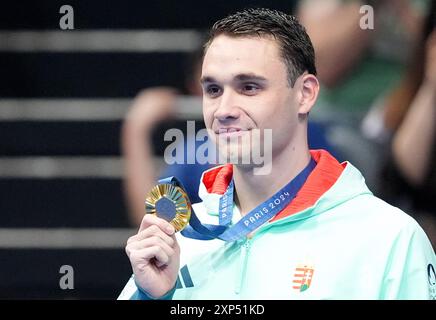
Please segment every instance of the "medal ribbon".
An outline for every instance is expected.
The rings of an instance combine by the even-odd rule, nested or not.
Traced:
[[[316,165],[315,161],[311,159],[308,165],[291,181],[270,198],[252,210],[244,216],[234,225],[230,226],[232,218],[233,212],[234,185],[232,180],[226,191],[220,199],[219,206],[219,221],[220,225],[202,224],[192,209],[189,225],[184,228],[181,232],[185,237],[201,240],[206,240],[219,239],[230,242],[244,237],[272,218],[289,204],[295,197]],[[171,183],[179,186],[183,188],[182,184],[174,177],[170,177],[158,181],[161,183]]]

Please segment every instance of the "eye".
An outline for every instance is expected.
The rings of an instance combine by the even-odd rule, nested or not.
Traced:
[[[253,95],[257,93],[261,88],[258,84],[254,83],[246,83],[242,84],[242,92],[245,94],[249,95]]]
[[[221,93],[222,89],[217,85],[209,85],[204,89],[206,94],[211,97],[218,97]]]

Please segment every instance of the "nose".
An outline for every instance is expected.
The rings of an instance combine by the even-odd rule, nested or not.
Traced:
[[[216,119],[222,122],[239,118],[240,114],[240,109],[237,103],[237,94],[231,90],[225,90],[220,98],[219,104],[216,110],[214,115]]]

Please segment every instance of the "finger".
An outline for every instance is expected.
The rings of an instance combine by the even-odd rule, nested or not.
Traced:
[[[173,249],[177,249],[179,247],[177,239],[176,234],[174,234],[170,236],[173,241],[173,245],[171,246]]]
[[[152,225],[156,225],[157,226],[163,231],[169,235],[170,235],[174,234],[175,230],[173,226],[168,222],[167,221],[156,216],[152,214],[145,214],[143,219],[142,220],[139,230],[139,232],[143,230]]]
[[[170,246],[174,246],[175,239],[162,231],[159,227],[155,225],[154,225],[149,226],[149,227],[128,239],[127,244],[134,242],[140,241],[149,237],[156,236],[158,236]]]
[[[160,238],[156,236],[153,236],[142,240],[130,243],[126,248],[126,250],[128,254],[135,250],[141,250],[149,247],[153,247],[156,246],[161,248],[169,256],[171,256],[175,254],[175,250],[171,247],[164,241]]]
[[[145,261],[147,262],[154,258],[159,266],[166,265],[169,263],[170,259],[168,255],[162,249],[157,246],[152,246],[154,247],[149,247],[144,249],[131,251],[130,259],[133,261]]]

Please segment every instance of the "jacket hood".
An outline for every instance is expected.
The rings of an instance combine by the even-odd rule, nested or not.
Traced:
[[[314,215],[320,214],[340,204],[357,196],[365,194],[371,194],[365,183],[363,176],[351,163],[347,162],[339,163],[331,154],[324,150],[310,150],[311,155],[317,164],[315,168],[311,173],[305,183],[291,203],[274,217],[270,222],[281,220],[290,217],[285,221],[304,219]],[[208,214],[213,215],[218,215],[219,199],[223,195],[232,179],[233,171],[233,167],[230,163],[225,165],[216,167],[204,172],[201,179],[199,190],[199,196],[202,200]]]

